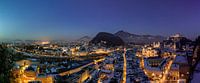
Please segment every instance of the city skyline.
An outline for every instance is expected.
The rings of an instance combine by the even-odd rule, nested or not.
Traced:
[[[200,1],[178,0],[0,0],[0,72],[0,83],[199,83],[200,72]]]
[[[63,0],[57,1],[49,0],[51,1],[42,0],[44,1],[36,0],[25,0],[15,1],[7,0],[5,1],[0,1],[0,39],[38,39],[42,38],[61,39],[77,39],[84,36],[90,36],[94,37],[98,32],[107,32],[114,33],[120,30],[127,31],[134,34],[144,34],[157,35],[168,36],[176,33],[180,33],[187,37],[191,38],[195,38],[200,32],[200,24],[197,22],[200,22],[200,11],[197,11],[200,9],[200,5],[199,1],[192,1],[194,2],[184,0],[180,1],[169,0],[165,1],[153,0],[154,1],[142,0],[138,1],[134,0],[121,1],[121,0],[116,1],[112,0],[107,0],[95,1],[89,0],[83,1],[79,0],[67,1]]]

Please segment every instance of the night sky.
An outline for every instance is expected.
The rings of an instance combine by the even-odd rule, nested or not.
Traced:
[[[181,33],[188,37],[195,37],[200,34],[200,1],[184,0],[0,0],[0,39],[40,39],[44,38],[59,39],[75,39],[84,36],[95,36],[97,33],[102,31],[114,33],[120,30],[129,31],[127,32],[138,34],[147,34],[168,36],[175,33]]]

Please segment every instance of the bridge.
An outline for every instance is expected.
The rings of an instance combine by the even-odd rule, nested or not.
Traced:
[[[74,69],[60,73],[58,74],[61,76],[69,75],[80,71],[84,68],[88,66],[92,65],[105,60],[105,58],[101,58],[103,59],[94,60],[94,61],[87,64]]]

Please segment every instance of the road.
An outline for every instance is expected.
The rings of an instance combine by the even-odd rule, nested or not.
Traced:
[[[176,56],[177,55],[173,55],[172,58],[172,60],[170,60],[164,72],[162,79],[160,79],[160,81],[161,83],[165,83],[166,79],[168,75],[172,64]]]
[[[127,70],[126,72],[127,66],[126,53],[127,49],[126,51],[126,48],[124,48],[123,59],[124,57],[124,62],[123,66],[124,64],[123,69],[123,78],[122,83],[126,83],[126,76]]]

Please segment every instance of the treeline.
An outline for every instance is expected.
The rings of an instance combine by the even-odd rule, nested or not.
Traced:
[[[197,65],[200,63],[200,37],[199,35],[197,39],[196,37],[196,41],[195,39],[194,43],[193,56],[188,56],[188,62],[190,66],[190,69],[188,82],[190,83],[193,78],[193,74],[195,73]]]

